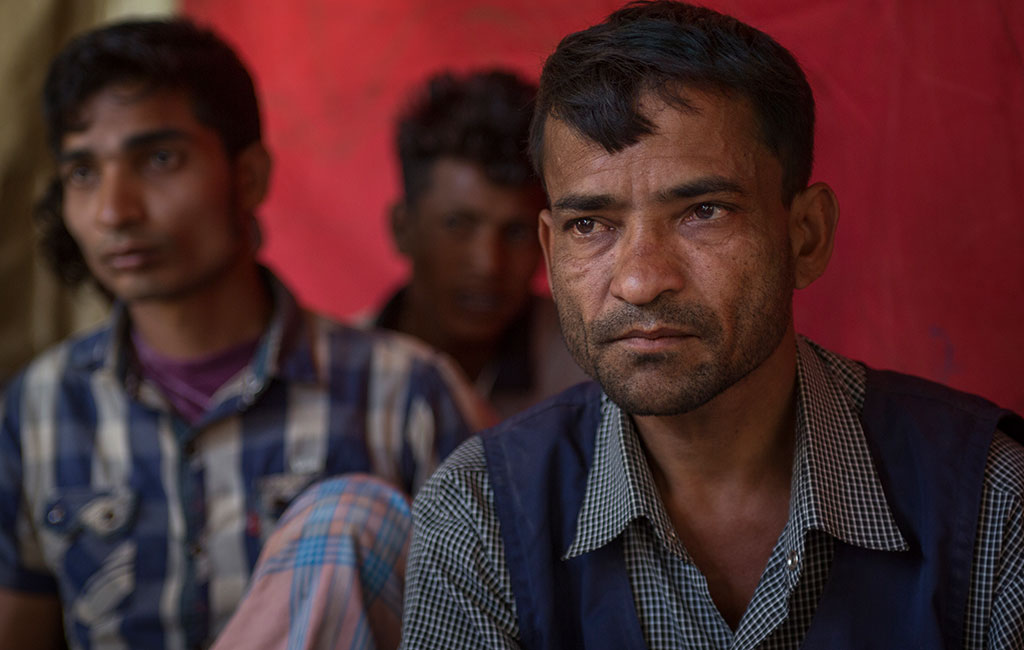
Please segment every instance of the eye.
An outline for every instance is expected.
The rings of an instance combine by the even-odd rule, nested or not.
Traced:
[[[448,213],[443,216],[441,223],[442,227],[446,230],[454,232],[461,232],[469,229],[471,221],[465,214],[459,213]]]
[[[503,231],[504,239],[509,242],[516,243],[528,241],[534,230],[525,224],[512,224],[505,227]]]
[[[591,234],[594,230],[596,226],[596,222],[593,219],[586,217],[574,219],[566,223],[566,229],[572,231],[577,234],[584,235]]]
[[[81,163],[72,165],[65,169],[63,176],[63,181],[65,186],[78,188],[87,187],[94,183],[98,175],[98,173],[94,166],[88,164]]]
[[[148,163],[152,168],[162,170],[172,170],[178,168],[183,158],[179,152],[165,148],[159,148],[153,150],[149,155]]]
[[[716,204],[710,203],[701,203],[696,206],[693,212],[693,217],[699,221],[708,220],[720,215],[722,208]]]

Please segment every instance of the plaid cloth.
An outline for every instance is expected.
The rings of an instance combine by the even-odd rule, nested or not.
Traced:
[[[263,543],[286,506],[305,488],[323,477],[351,472],[371,472],[411,492],[428,477],[438,462],[486,420],[479,399],[448,361],[409,338],[348,328],[301,310],[285,288],[271,278],[276,309],[249,365],[214,394],[210,410],[192,426],[176,415],[156,388],[139,374],[133,361],[125,310],[116,306],[108,325],[91,334],[65,342],[36,360],[10,384],[0,411],[0,586],[20,592],[58,593],[63,602],[67,635],[73,648],[143,648],[156,650],[201,647],[215,637],[240,601]]]
[[[402,494],[384,482],[366,475],[349,475],[314,485],[290,506],[262,551],[249,591],[212,650],[243,648],[249,650],[367,650],[397,648],[399,642],[405,567],[412,522],[408,504]]]
[[[801,338],[798,345],[796,442],[789,519],[772,552],[753,597],[736,630],[731,629],[712,602],[707,583],[678,540],[654,484],[631,419],[605,397],[591,467],[572,546],[566,551],[566,558],[596,548],[621,535],[626,566],[641,627],[649,648],[779,649],[800,647],[827,578],[835,539],[869,548],[896,550],[907,546],[895,523],[874,468],[859,419],[865,392],[864,367]],[[403,648],[519,648],[519,632],[515,604],[481,442],[475,437],[454,452],[416,497],[403,632]],[[972,572],[963,648],[1024,649],[1024,448],[997,431],[987,462]]]

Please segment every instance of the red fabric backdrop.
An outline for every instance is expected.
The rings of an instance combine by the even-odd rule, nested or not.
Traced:
[[[797,296],[797,328],[828,346],[876,365],[917,373],[974,391],[1024,412],[1024,54],[1024,3],[1014,0],[986,0],[968,3],[945,0],[722,0],[710,4],[760,27],[794,52],[805,67],[819,103],[816,179],[831,183],[843,208],[835,255],[826,276]],[[237,46],[254,71],[264,103],[267,140],[277,162],[272,193],[262,213],[266,237],[265,258],[310,306],[341,317],[374,303],[401,280],[405,269],[386,236],[386,206],[398,195],[397,167],[393,159],[391,122],[409,90],[434,70],[502,64],[533,77],[560,37],[597,21],[620,4],[609,0],[294,0],[290,1],[183,0],[185,13],[218,29]]]

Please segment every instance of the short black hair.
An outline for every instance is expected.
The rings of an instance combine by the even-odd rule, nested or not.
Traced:
[[[653,132],[653,123],[640,111],[639,101],[644,94],[653,93],[670,105],[688,108],[682,95],[686,88],[714,91],[745,98],[754,111],[762,140],[780,161],[783,169],[782,194],[787,205],[809,182],[813,161],[815,108],[813,94],[803,72],[793,55],[768,35],[731,17],[703,7],[667,0],[632,2],[609,16],[603,23],[565,37],[544,64],[530,137],[530,151],[535,168],[541,174],[545,122],[550,115],[611,153],[620,151]]]
[[[226,152],[232,158],[250,145],[261,140],[261,117],[253,80],[235,51],[218,35],[185,19],[133,20],[108,25],[82,34],[72,40],[51,63],[43,91],[43,111],[47,129],[49,146],[54,155],[59,155],[64,136],[80,127],[80,112],[84,104],[97,93],[114,85],[139,83],[143,91],[166,89],[181,91],[188,97],[197,120],[217,132]],[[84,259],[63,221],[63,192],[59,181],[52,181],[35,207],[35,218],[41,233],[41,245],[45,256],[62,280],[73,287],[91,276]]]
[[[506,70],[492,69],[472,72],[460,77],[449,71],[431,76],[398,119],[396,144],[401,166],[406,205],[412,205],[429,186],[433,165],[442,157],[457,158],[479,166],[489,181],[504,186],[517,187],[538,184],[527,150],[529,128],[537,86]]]

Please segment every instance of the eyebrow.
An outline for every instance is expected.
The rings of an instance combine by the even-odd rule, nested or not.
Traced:
[[[122,151],[129,151],[141,149],[159,142],[190,139],[190,135],[184,131],[176,128],[164,128],[139,133],[128,137],[121,145]],[[57,163],[61,164],[90,157],[94,153],[88,148],[78,148],[62,152],[57,156]]]
[[[559,199],[552,204],[553,209],[557,210],[579,212],[587,212],[605,210],[615,206],[619,203],[615,198],[610,195],[597,195],[569,194]]]
[[[668,203],[680,199],[690,199],[709,194],[726,193],[742,195],[746,194],[744,188],[736,182],[721,176],[709,176],[684,183],[659,192],[656,199],[660,203]]]

